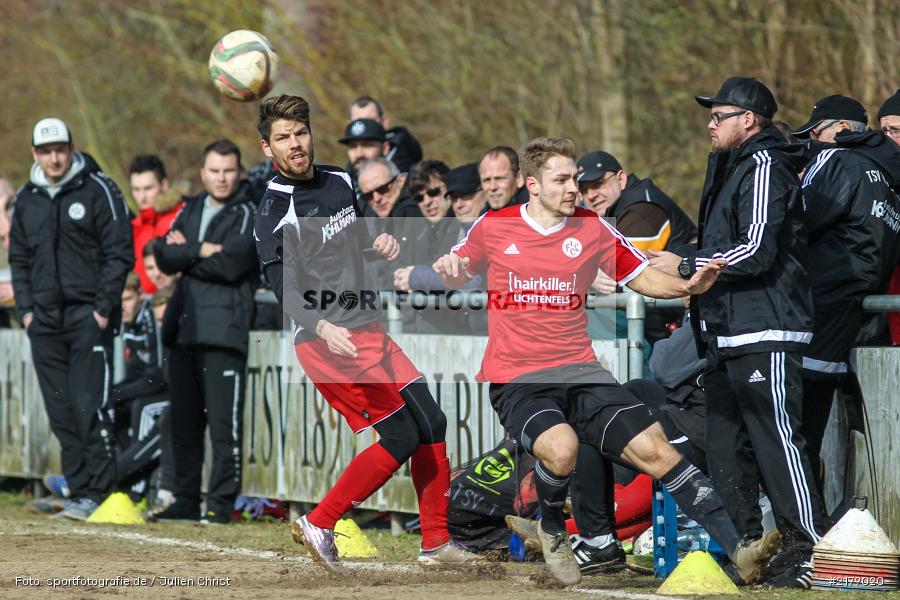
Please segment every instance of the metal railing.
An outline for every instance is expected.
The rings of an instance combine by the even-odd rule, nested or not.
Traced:
[[[643,352],[646,311],[662,308],[677,308],[682,307],[681,299],[656,299],[627,290],[623,293],[604,295],[589,295],[586,304],[588,309],[619,309],[625,311],[627,322],[628,379],[643,378]],[[430,294],[423,291],[416,291],[409,293],[398,293],[390,291],[381,291],[380,296],[383,308],[387,311],[388,332],[393,333],[402,333],[401,305],[412,303],[417,306],[433,306],[446,302],[447,295]],[[900,295],[873,295],[863,299],[863,309],[867,312],[887,312],[900,311]],[[454,294],[465,306],[476,309],[486,308],[488,297],[485,291],[455,291]],[[269,291],[257,293],[256,299],[258,303],[269,304],[277,303],[274,294]]]

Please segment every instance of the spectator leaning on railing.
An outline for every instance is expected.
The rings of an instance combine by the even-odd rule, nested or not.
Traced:
[[[63,511],[63,516],[84,521],[113,488],[115,476],[114,436],[108,410],[113,330],[118,324],[121,293],[134,261],[129,210],[117,185],[75,149],[66,123],[50,117],[35,124],[32,142],[33,165],[28,183],[16,194],[10,237],[10,261],[18,312],[30,338],[33,362],[53,432],[60,442],[62,470],[73,498]]]
[[[828,143],[807,166],[802,184],[804,222],[809,240],[809,273],[815,311],[813,339],[803,353],[803,430],[808,458],[821,494],[823,484],[819,475],[819,456],[835,390],[845,384],[856,390],[856,376],[849,367],[850,348],[855,345],[887,343],[888,331],[882,314],[866,314],[861,308],[865,295],[885,293],[900,254],[900,179],[900,148],[880,131],[867,130],[867,113],[859,102],[849,97],[836,95],[820,99],[813,108],[809,121],[794,133],[798,138],[809,137]]]

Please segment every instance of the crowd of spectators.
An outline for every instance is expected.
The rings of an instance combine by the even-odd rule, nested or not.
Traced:
[[[27,328],[52,428],[62,446],[68,501],[61,515],[84,520],[113,488],[128,489],[137,501],[152,489],[151,508],[165,517],[227,523],[240,488],[243,384],[249,330],[283,327],[277,308],[254,303],[254,294],[264,291],[253,241],[253,215],[274,169],[268,161],[245,171],[239,148],[228,140],[216,140],[201,150],[200,192],[189,196],[186,183],[170,181],[164,161],[154,153],[135,156],[128,167],[130,203],[88,154],[77,149],[68,125],[51,117],[35,125],[31,147],[36,164],[17,192],[9,179],[0,176],[0,239],[10,258],[0,266],[0,326]],[[816,335],[803,360],[806,406],[823,402],[847,381],[828,376],[848,373],[846,351],[855,344],[900,342],[900,325],[862,311],[863,296],[900,290],[897,232],[900,227],[900,91],[882,104],[873,130],[864,107],[851,98],[830,95],[815,104],[809,122],[796,129],[763,123],[765,131],[797,156],[796,187],[802,195],[803,228],[793,233],[813,289]],[[349,121],[339,142],[347,148],[346,170],[357,196],[360,214],[382,225],[401,242],[398,261],[376,265],[378,288],[407,294],[448,291],[431,263],[461,241],[481,215],[529,201],[516,150],[504,145],[472,150],[472,162],[451,166],[427,152],[406,127],[394,127],[379,101],[363,95],[349,105]],[[661,261],[668,255],[697,261],[698,222],[649,178],[639,177],[603,148],[588,148],[578,161],[577,183],[583,206],[606,218],[637,248]],[[403,309],[404,333],[482,335],[488,330],[485,311],[469,309],[449,311]],[[648,348],[681,324],[681,310],[647,314]],[[588,324],[592,337],[624,337],[622,315],[595,313]],[[827,410],[804,422],[810,463],[817,464]],[[109,382],[113,333],[125,340],[126,379]],[[200,484],[206,426],[212,441],[212,469],[202,514]],[[622,289],[602,270],[593,284],[594,293],[610,294]],[[190,512],[167,514],[172,497],[189,498]],[[467,289],[484,290],[483,280],[475,276]],[[714,128],[733,116],[728,112],[710,121]],[[765,213],[753,221],[765,225]]]

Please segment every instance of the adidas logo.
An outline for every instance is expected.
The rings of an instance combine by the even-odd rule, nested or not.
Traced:
[[[505,249],[504,254],[509,255],[519,255],[520,253],[518,249],[515,244],[516,243],[512,243]]]
[[[714,490],[710,487],[703,486],[698,489],[697,495],[693,503],[694,506],[701,502],[709,496]]]
[[[749,378],[748,381],[750,383],[766,381],[766,379],[761,373],[757,368]]]

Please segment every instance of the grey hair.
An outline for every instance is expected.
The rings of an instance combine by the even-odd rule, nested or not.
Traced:
[[[384,157],[376,157],[378,158],[371,159],[362,164],[359,168],[357,174],[358,177],[362,177],[363,173],[375,165],[380,165],[387,169],[392,178],[397,177],[401,172],[394,162]]]
[[[859,132],[865,132],[868,128],[867,124],[862,122],[851,120],[846,120],[849,126],[849,130],[854,133]]]

